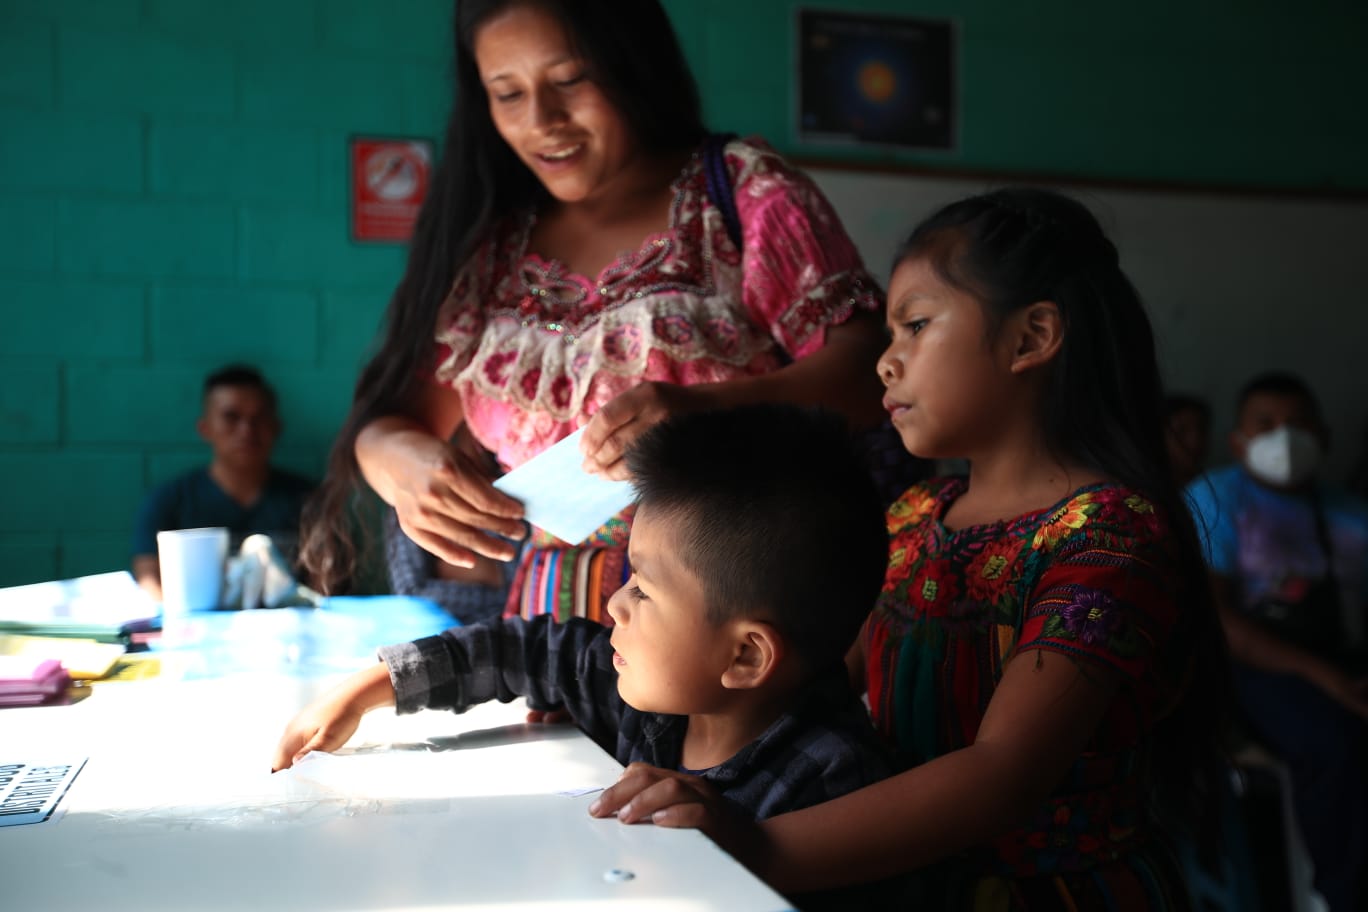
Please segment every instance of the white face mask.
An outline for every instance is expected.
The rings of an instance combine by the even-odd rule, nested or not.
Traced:
[[[1255,436],[1248,440],[1244,463],[1252,475],[1268,484],[1280,487],[1295,487],[1311,479],[1320,467],[1322,456],[1321,448],[1317,437],[1304,429],[1285,425]]]

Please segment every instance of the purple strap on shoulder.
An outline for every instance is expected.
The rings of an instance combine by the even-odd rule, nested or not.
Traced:
[[[712,133],[705,138],[703,159],[709,198],[721,213],[728,236],[739,252],[742,248],[743,242],[742,228],[735,204],[734,193],[725,159],[725,146],[736,135]]]

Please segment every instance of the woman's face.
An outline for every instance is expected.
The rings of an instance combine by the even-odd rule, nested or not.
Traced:
[[[488,98],[493,123],[505,141],[555,198],[567,204],[594,200],[633,164],[636,147],[626,121],[597,85],[586,61],[578,56],[561,23],[539,7],[518,4],[490,18],[475,32],[474,58]]]

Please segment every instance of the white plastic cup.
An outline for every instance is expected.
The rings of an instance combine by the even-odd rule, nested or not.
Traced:
[[[190,612],[218,608],[221,600],[229,542],[229,529],[221,527],[160,531],[157,535],[158,549],[163,596],[162,603],[164,627],[166,618],[182,616]]]

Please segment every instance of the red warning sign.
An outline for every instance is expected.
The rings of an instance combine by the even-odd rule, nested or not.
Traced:
[[[353,241],[407,241],[428,188],[432,165],[433,147],[428,140],[372,138],[359,137],[351,139],[352,203],[351,220]]]

